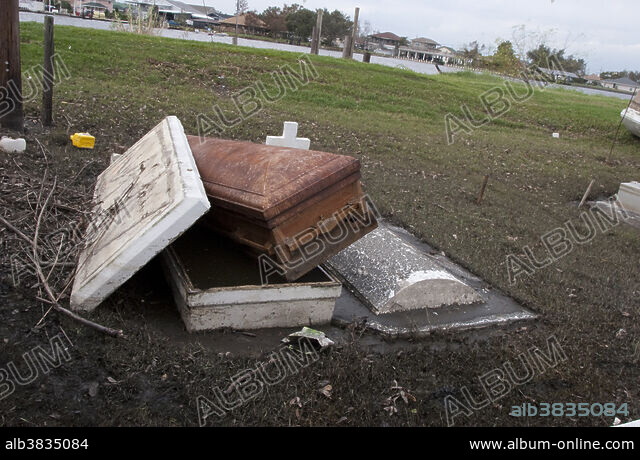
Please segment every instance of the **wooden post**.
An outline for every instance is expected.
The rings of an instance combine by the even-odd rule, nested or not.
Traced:
[[[24,115],[22,99],[22,88],[20,54],[19,11],[19,0],[1,0],[0,5],[0,126],[19,131],[24,131]]]
[[[41,117],[43,126],[51,126],[53,119],[52,113],[53,103],[54,69],[53,61],[54,49],[54,20],[53,16],[45,16],[44,29],[44,50],[43,93],[42,112]]]
[[[488,182],[489,176],[490,175],[485,175],[484,178],[482,186],[477,200],[477,204],[480,205],[481,201],[482,201],[485,190]]]
[[[581,208],[583,206],[587,199],[591,191],[592,187],[594,184],[595,180],[591,180],[591,181],[578,207],[579,208]]]
[[[354,18],[354,22],[352,34],[352,38],[349,57],[353,57],[353,50],[355,45],[357,41],[358,23],[359,17],[359,7],[356,7],[355,10]]]
[[[351,35],[347,35],[346,37],[345,35],[345,40],[342,57],[346,59],[350,59],[351,58],[350,51],[351,53],[352,41],[352,37]]]
[[[318,15],[316,24],[318,45],[318,51],[317,49],[318,52],[320,47],[321,41],[322,32],[323,14],[324,14],[322,10],[320,10],[319,12],[318,10]]]
[[[232,44],[237,46],[238,42],[238,17],[240,13],[240,1],[238,0],[236,2],[236,6],[235,27],[235,34],[233,38],[232,39]]]
[[[311,47],[310,54],[318,54],[318,45],[317,28],[315,25],[312,30],[312,34]]]
[[[323,18],[323,10],[318,10],[317,13],[317,18],[316,25],[313,29],[312,37],[311,50],[311,54],[319,54],[320,43],[321,39],[321,34]]]

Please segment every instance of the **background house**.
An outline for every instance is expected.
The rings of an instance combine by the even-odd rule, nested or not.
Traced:
[[[423,37],[419,37],[421,38],[416,38],[410,41],[410,48],[418,50],[424,50],[428,51],[437,49],[439,45],[437,42],[431,39]]]
[[[134,15],[139,15],[145,18],[153,8],[157,8],[158,15],[168,22],[170,26],[189,26],[198,29],[209,29],[218,24],[220,20],[230,17],[220,12],[213,7],[202,4],[196,5],[177,0],[124,0],[127,6]]]
[[[246,13],[237,15],[237,22],[239,30],[243,33],[264,33],[267,29],[266,24],[254,15],[250,13]],[[218,22],[218,26],[229,31],[234,31],[236,26],[236,16],[233,16]]]
[[[397,55],[400,58],[441,64],[464,65],[464,60],[453,48],[438,44],[436,41],[428,38],[421,37],[411,40],[408,46],[403,46],[399,47]]]
[[[382,54],[385,54],[390,56],[394,56],[398,47],[406,40],[391,32],[386,32],[382,33],[378,33],[367,36],[367,48],[372,51]]]
[[[592,74],[590,75],[585,75],[584,78],[587,82],[587,84],[595,86],[601,86],[602,78],[597,74]]]
[[[74,12],[92,12],[96,15],[96,13],[104,14],[105,10],[106,11],[112,12],[114,7],[114,0],[77,0],[69,2],[74,7]]]
[[[640,85],[636,82],[626,77],[621,78],[606,80],[602,80],[601,85],[606,88],[633,93],[636,89],[640,88]]]
[[[368,36],[368,42],[374,44],[382,46],[387,46],[394,47],[398,46],[402,43],[403,39],[395,34],[391,32],[385,32],[383,33],[379,33]]]
[[[22,9],[30,11],[38,12],[42,12],[45,10],[45,6],[43,1],[23,0],[19,0],[19,8]]]
[[[581,79],[577,74],[560,70],[538,67],[534,69],[544,80],[553,81],[559,83],[570,83]]]

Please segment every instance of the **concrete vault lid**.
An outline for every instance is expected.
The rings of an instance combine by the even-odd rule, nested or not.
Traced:
[[[86,233],[85,246],[80,255],[71,296],[71,308],[78,310],[92,310],[208,211],[210,206],[183,128],[178,118],[171,116],[166,118],[129,149],[123,156],[115,161],[98,177],[94,194],[94,205],[89,226]]]
[[[328,260],[329,266],[341,276],[350,288],[370,309],[376,315],[430,308],[479,303],[483,301],[482,296],[471,287],[449,272],[432,258],[404,240],[385,224],[381,224],[378,228]]]

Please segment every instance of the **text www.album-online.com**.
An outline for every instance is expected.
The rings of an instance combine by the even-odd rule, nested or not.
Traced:
[[[553,449],[562,450],[635,450],[635,446],[634,441],[627,441],[609,440],[605,442],[585,440],[578,438],[573,440],[550,442],[552,441],[534,440],[528,441],[522,438],[517,438],[506,443],[502,441],[469,441],[470,450],[549,450]]]

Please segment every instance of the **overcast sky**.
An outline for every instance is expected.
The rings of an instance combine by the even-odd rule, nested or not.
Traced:
[[[438,0],[425,1],[409,0],[392,2],[387,0],[301,0],[285,2],[289,4],[299,3],[310,9],[326,8],[330,10],[339,9],[352,18],[355,7],[359,5],[361,22],[369,21],[374,29],[382,32],[387,31],[411,38],[426,37],[456,48],[474,40],[494,47],[497,39],[513,39],[514,27],[524,25],[528,34],[547,35],[546,43],[558,48],[566,48],[569,54],[575,54],[587,60],[589,73],[607,70],[640,70],[640,2],[636,0]],[[235,0],[204,0],[207,5],[213,6],[225,13],[232,14],[235,9]],[[273,0],[248,0],[250,8],[260,12],[269,6],[281,6],[284,2]],[[185,0],[189,3],[200,4],[203,0]],[[536,39],[530,39],[529,44],[535,43]]]

